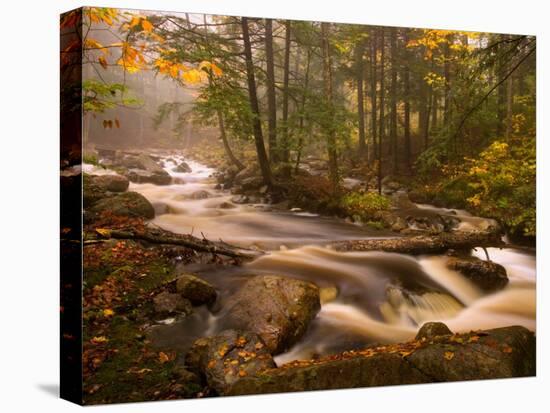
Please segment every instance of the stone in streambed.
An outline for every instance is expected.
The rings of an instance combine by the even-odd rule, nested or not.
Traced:
[[[181,296],[191,301],[193,305],[210,304],[216,300],[217,293],[214,287],[207,282],[191,274],[182,274],[176,280],[176,290]]]
[[[475,257],[451,257],[447,262],[447,267],[452,270],[458,271],[483,291],[487,292],[491,292],[503,289],[509,282],[505,268],[501,265],[491,261],[485,261]]]
[[[155,214],[154,208],[148,200],[142,195],[136,192],[124,192],[99,200],[90,208],[89,212],[93,214],[101,214],[107,212],[114,215],[150,219],[154,218]]]
[[[439,336],[449,335],[453,334],[451,330],[442,322],[428,322],[423,324],[416,336],[415,340],[420,340],[423,338],[427,339]]]
[[[173,168],[174,173],[175,172],[184,173],[188,173],[192,172],[192,170],[190,166],[184,161],[177,166],[178,167]]]
[[[103,175],[91,176],[92,183],[105,190],[111,192],[123,192],[127,190],[129,186],[129,181],[127,177],[113,174],[114,175]]]
[[[251,277],[224,305],[225,309],[220,321],[221,325],[254,332],[260,336],[272,354],[278,354],[288,349],[299,340],[306,331],[310,322],[320,309],[319,288],[310,282],[274,275]]]
[[[154,297],[153,301],[155,312],[164,316],[169,315],[178,314],[182,314],[187,315],[192,313],[192,306],[190,301],[183,297],[179,294],[171,293],[166,291],[158,294]]]
[[[190,370],[203,376],[209,387],[221,395],[226,394],[233,384],[243,377],[252,376],[264,370],[276,367],[273,359],[262,340],[255,333],[232,330],[226,330],[216,336],[196,340],[192,347],[186,355],[185,362]]]

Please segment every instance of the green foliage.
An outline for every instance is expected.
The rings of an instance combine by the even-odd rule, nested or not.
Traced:
[[[515,138],[515,145],[500,141],[496,141],[480,154],[479,158],[472,160],[467,174],[470,179],[470,186],[475,193],[466,200],[480,214],[496,218],[513,234],[528,236],[536,236],[536,159],[535,140],[531,138]]]
[[[373,221],[375,219],[378,212],[388,210],[391,203],[389,197],[373,192],[353,192],[345,195],[342,199],[341,204],[345,211],[351,216],[356,217],[365,222]]]
[[[82,159],[84,163],[91,164],[95,166],[101,166],[97,157],[95,154],[84,154]]]
[[[83,104],[83,108],[84,112],[104,113],[106,110],[114,108],[117,106],[135,107],[141,105],[142,102],[137,98],[124,95],[129,91],[126,85],[118,83],[106,83],[91,79],[82,82]]]

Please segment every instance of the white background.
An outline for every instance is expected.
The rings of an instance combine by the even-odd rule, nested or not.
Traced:
[[[58,234],[58,83],[58,13],[84,5],[77,1],[62,0],[50,1],[7,0],[0,7],[0,49],[3,53],[0,63],[0,183],[0,411],[5,412],[75,412],[79,407],[58,399]],[[386,25],[536,34],[538,67],[538,206],[539,234],[537,291],[538,295],[538,378],[448,384],[424,385],[278,395],[119,405],[90,408],[95,411],[132,412],[152,411],[159,412],[192,411],[325,412],[361,411],[378,412],[410,411],[435,412],[515,412],[548,411],[549,375],[548,305],[550,297],[545,271],[548,267],[547,247],[549,216],[543,202],[548,194],[548,143],[544,141],[543,114],[548,115],[549,32],[548,27],[550,15],[544,1],[527,0],[517,1],[460,0],[454,1],[389,0],[383,1],[356,0],[320,1],[278,0],[266,2],[258,0],[127,0],[123,1],[102,1],[91,5],[286,18]]]

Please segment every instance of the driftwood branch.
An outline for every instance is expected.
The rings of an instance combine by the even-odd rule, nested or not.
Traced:
[[[143,232],[139,232],[110,229],[106,230],[97,228],[96,233],[101,237],[107,239],[111,238],[118,239],[128,239],[144,241],[155,244],[163,244],[180,246],[192,249],[196,251],[207,252],[214,254],[222,255],[234,258],[247,259],[255,258],[263,252],[243,249],[237,247],[230,246],[224,242],[224,246],[206,239],[201,240],[195,237],[189,235],[185,236],[178,235],[164,230],[147,230]]]
[[[494,232],[453,232],[449,233],[442,233],[438,235],[424,235],[409,237],[382,239],[339,241],[329,244],[330,247],[338,251],[378,251],[391,252],[415,255],[426,254],[437,254],[442,253],[450,249],[461,250],[471,249],[477,247],[503,247],[505,244],[498,233]]]

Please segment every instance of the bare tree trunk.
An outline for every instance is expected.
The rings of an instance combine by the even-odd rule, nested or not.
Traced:
[[[453,41],[452,35],[447,35],[447,41],[444,46],[444,79],[445,83],[444,94],[444,124],[446,127],[450,119],[450,101],[451,79],[451,61],[450,63],[451,55],[451,50],[450,46]]]
[[[390,44],[391,50],[391,75],[390,98],[390,106],[391,110],[390,123],[390,136],[392,160],[392,173],[396,175],[398,166],[397,135],[397,64],[396,60],[397,38],[397,29],[392,27],[391,32]]]
[[[379,44],[381,60],[380,69],[380,107],[379,128],[378,151],[378,191],[380,195],[382,192],[382,145],[384,138],[385,131],[384,114],[384,74],[384,53],[385,49],[384,44],[384,28],[382,27],[378,30],[380,30],[380,35]]]
[[[283,93],[282,112],[283,132],[281,146],[281,160],[287,164],[289,161],[289,144],[288,139],[289,135],[288,120],[289,94],[289,83],[290,61],[291,31],[291,23],[289,19],[285,23],[285,45],[284,62]]]
[[[365,152],[366,143],[365,130],[364,96],[364,89],[363,85],[364,81],[364,65],[363,63],[364,43],[361,39],[355,48],[356,79],[357,81],[357,93],[358,115],[358,136],[359,140],[358,145],[359,155],[362,156]]]
[[[376,158],[377,148],[377,95],[376,91],[377,85],[377,75],[376,58],[377,52],[376,37],[376,33],[375,29],[371,29],[371,33],[370,40],[371,44],[370,51],[370,58],[371,96],[371,126],[372,144],[372,148],[371,155],[369,159],[373,162]]]
[[[240,170],[244,169],[245,167],[236,157],[233,152],[229,144],[226,134],[222,111],[218,108],[217,114],[220,132],[220,134],[226,154],[231,162],[233,164]]]
[[[338,193],[339,185],[339,181],[337,159],[336,139],[334,126],[333,109],[332,111],[333,103],[332,68],[329,38],[329,23],[321,23],[322,41],[323,74],[323,78],[325,97],[329,108],[328,131],[326,131],[327,135],[327,148],[329,159],[329,173],[333,194]]]
[[[272,186],[272,175],[270,166],[265,149],[260,118],[259,106],[257,97],[256,86],[252,56],[248,24],[248,19],[244,16],[241,20],[242,31],[243,35],[244,49],[249,97],[250,104],[253,117],[253,125],[254,137],[258,160],[264,182],[268,186]]]
[[[404,139],[405,161],[408,172],[411,170],[411,147],[410,124],[410,72],[408,64],[408,59],[406,59],[403,65],[403,69],[404,107]],[[408,42],[408,36],[407,29],[405,29],[404,34],[404,42],[406,46]],[[408,56],[407,52],[405,48],[405,57],[409,57]]]
[[[267,77],[266,81],[268,118],[268,131],[269,155],[271,162],[278,162],[279,160],[277,144],[276,123],[277,114],[276,107],[275,77],[274,70],[273,42],[272,29],[272,19],[265,19],[265,42],[266,64],[266,71]]]
[[[309,84],[309,75],[311,59],[311,51],[312,50],[308,49],[307,54],[306,68],[305,70],[304,83],[302,96],[299,123],[299,129],[300,131],[298,144],[298,148],[295,167],[295,172],[297,172],[300,164],[302,149],[303,151],[303,134],[305,115],[305,107],[307,99],[308,88]]]

